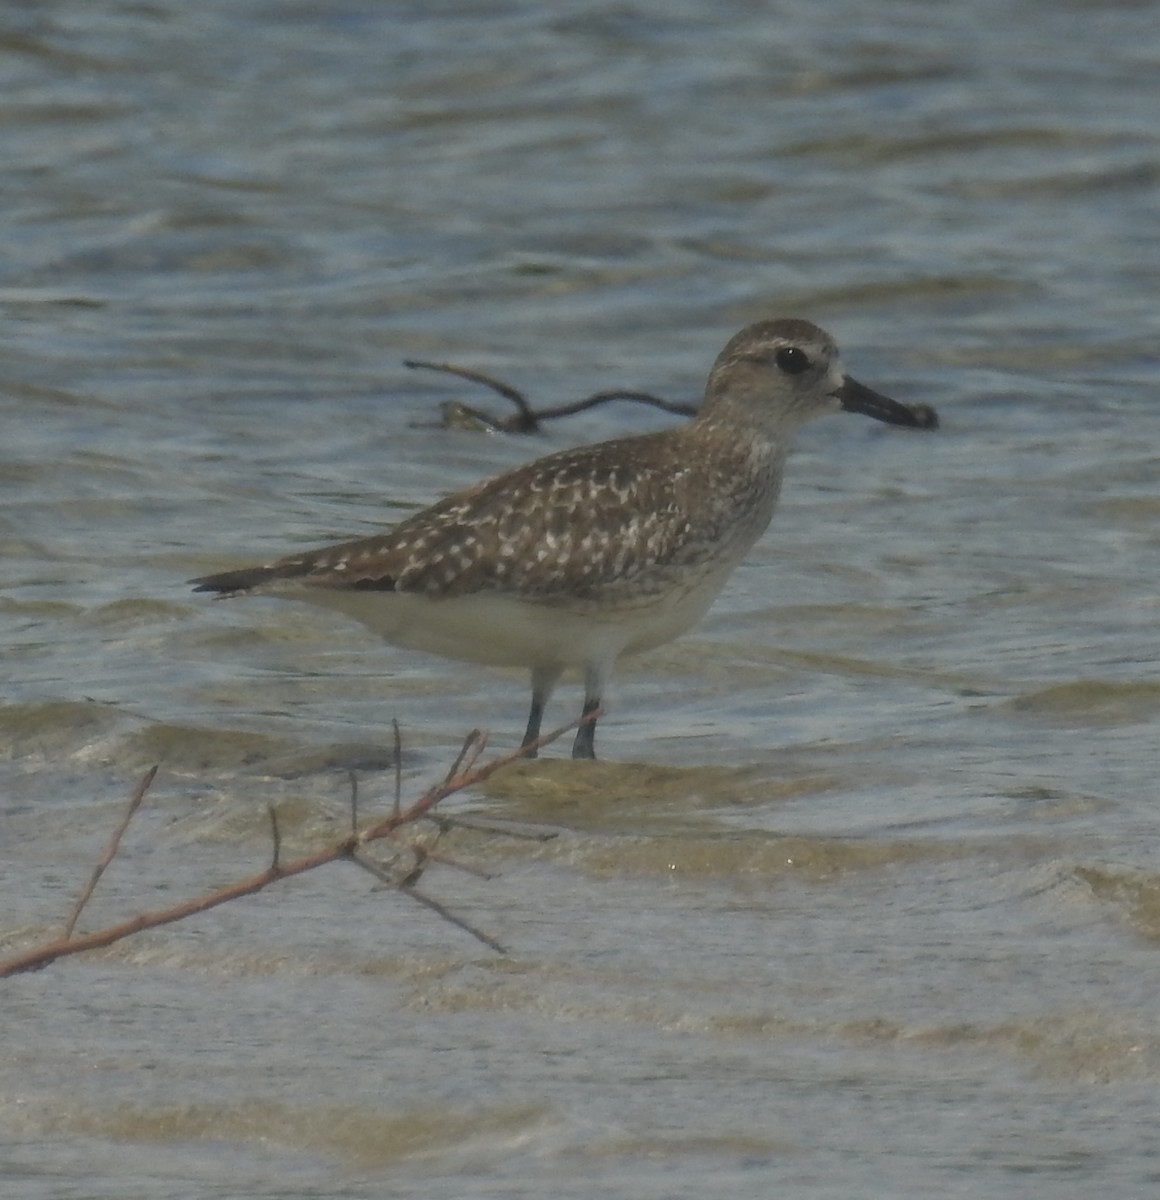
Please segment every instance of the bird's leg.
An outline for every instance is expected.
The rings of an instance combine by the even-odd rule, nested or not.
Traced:
[[[531,674],[532,688],[532,699],[528,722],[521,746],[528,746],[539,738],[545,708],[562,672],[560,667],[534,667]],[[537,757],[538,751],[532,750],[525,756],[529,758]]]
[[[592,720],[586,722],[579,727],[573,744],[572,753],[572,759],[595,759],[594,740],[596,721]],[[586,717],[600,707],[599,698],[592,698],[586,697],[582,711],[582,716]]]
[[[610,664],[589,664],[585,673],[585,697],[581,717],[586,717],[601,707],[601,698]],[[577,731],[572,750],[572,759],[595,759],[594,741],[596,721],[593,719],[581,724]]]

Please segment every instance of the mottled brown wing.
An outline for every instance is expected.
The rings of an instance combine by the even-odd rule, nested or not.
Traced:
[[[404,521],[389,533],[348,542],[280,560],[267,566],[223,573],[193,581],[199,589],[227,594],[293,582],[313,586],[458,595],[485,590],[549,597],[555,594],[594,595],[687,557],[691,529],[686,467],[661,452],[655,435],[617,441],[614,459],[602,445],[582,447],[547,457],[452,495]]]

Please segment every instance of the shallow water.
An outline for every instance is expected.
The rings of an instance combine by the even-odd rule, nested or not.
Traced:
[[[278,806],[287,854],[339,838],[349,823],[347,769],[358,769],[363,811],[384,811],[393,793],[391,718],[403,725],[405,795],[441,777],[471,726],[510,748],[526,717],[523,678],[394,651],[337,617],[271,601],[214,605],[186,589],[189,576],[376,529],[444,492],[555,447],[664,425],[670,418],[627,405],[599,408],[525,440],[433,428],[444,400],[503,406],[470,384],[404,369],[403,358],[450,360],[504,377],[545,406],[620,386],[694,402],[715,352],[746,321],[779,313],[815,318],[837,336],[854,375],[901,400],[939,408],[937,436],[836,417],[801,432],[776,521],[698,631],[619,670],[593,767],[580,771],[558,747],[447,803],[447,810],[555,834],[545,842],[459,828],[439,848],[495,877],[431,867],[422,887],[510,948],[504,957],[349,867],[332,867],[113,948],[0,983],[0,1171],[5,1196],[717,1196],[1142,1195],[1155,1189],[1160,914],[1156,819],[1158,345],[1156,340],[1159,38],[1151,5],[680,3],[672,5],[72,3],[12,4],[0,21],[5,186],[0,648],[0,948],[11,952],[55,936],[142,770],[160,761],[160,775],[81,923],[88,930],[254,873],[270,858],[268,803]],[[574,716],[576,688],[562,688],[551,718]]]

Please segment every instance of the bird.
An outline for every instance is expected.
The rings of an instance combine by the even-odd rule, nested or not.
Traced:
[[[617,660],[652,649],[685,633],[699,621],[772,519],[792,434],[810,419],[845,410],[898,426],[933,428],[938,416],[926,405],[907,406],[867,387],[845,372],[834,338],[806,319],[776,318],[751,323],[728,341],[710,370],[702,400],[690,420],[663,430],[559,450],[455,492],[381,533],[191,580],[194,590],[222,597],[271,594],[310,602],[352,617],[389,643],[462,661],[530,670],[531,704],[521,748],[535,757],[546,705],[565,670],[580,669],[584,683],[582,714],[572,747],[573,759],[595,758],[595,726]]]

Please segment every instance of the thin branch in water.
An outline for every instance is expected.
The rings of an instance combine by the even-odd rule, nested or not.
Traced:
[[[559,835],[558,831],[549,829],[539,830],[513,827],[499,818],[480,818],[465,816],[451,817],[436,813],[430,818],[447,831],[459,828],[486,834],[503,836],[518,840],[544,842],[556,839]]]
[[[394,797],[393,814],[397,816],[401,809],[402,775],[402,747],[400,727],[397,719],[392,718],[392,722],[394,741]]]
[[[399,888],[400,893],[424,905],[452,924],[457,926],[499,954],[508,955],[508,950],[505,945],[460,917],[438,901],[412,887]]]
[[[466,749],[466,753],[460,770],[461,774],[470,773],[474,768],[476,763],[482,755],[488,744],[488,735],[486,731],[476,730]]]
[[[485,736],[478,729],[474,729],[467,736],[456,758],[449,769],[444,781],[444,787],[462,770],[470,769],[465,764],[470,753],[475,750],[471,760],[473,762],[478,756],[486,742]]]
[[[437,813],[430,813],[426,819],[435,828],[435,834],[429,843],[420,845],[403,837],[398,830],[389,835],[390,839],[406,849],[418,859],[452,868],[486,881],[496,878],[495,874],[434,849],[440,838],[454,827],[452,823]]]
[[[272,846],[272,855],[269,870],[272,875],[276,877],[280,874],[280,864],[282,840],[276,808],[272,803],[267,806],[271,826]]]
[[[694,415],[697,406],[668,401],[649,393],[635,390],[619,389],[597,392],[582,400],[540,410],[533,410],[523,393],[511,385],[483,373],[449,363],[436,363],[418,360],[405,360],[404,365],[413,369],[424,369],[446,373],[488,387],[516,405],[517,413],[509,417],[497,417],[485,411],[457,401],[452,408],[496,432],[529,434],[539,432],[541,421],[569,416],[606,403],[622,400],[648,405],[669,413],[688,417]],[[445,425],[447,416],[445,405]]]
[[[399,888],[399,895],[410,896],[410,900],[416,900],[431,910],[469,934],[498,954],[507,954],[507,947],[490,935],[485,933],[451,911],[446,905],[442,905],[424,892],[420,892],[414,888]]]
[[[451,868],[473,876],[485,881],[496,879],[495,873],[487,871],[454,857],[435,850],[426,846],[422,851],[424,861]]]
[[[697,410],[695,405],[684,404],[665,400],[650,393],[631,390],[611,390],[595,393],[585,399],[547,409],[540,410],[536,415],[541,419],[548,419],[569,416],[612,401],[625,400],[650,406],[671,414],[689,417],[694,416]]]
[[[94,868],[89,881],[76,900],[65,925],[63,938],[66,942],[71,938],[77,922],[85,906],[94,892],[101,877],[116,855],[122,838],[130,822],[140,806],[158,771],[158,765],[154,765],[145,774],[139,782],[131,797],[121,820],[114,832],[104,854]]]
[[[353,770],[347,771],[350,788],[351,835],[357,837],[358,832],[358,814],[359,798],[357,773]]]
[[[522,414],[532,416],[532,411],[524,394],[515,387],[482,372],[448,363],[438,363],[429,361],[405,359],[403,364],[410,369],[422,369],[455,375],[460,378],[486,386],[513,403]]]
[[[500,770],[525,756],[531,747],[521,747],[477,766],[478,760],[486,744],[486,737],[476,730],[468,738],[447,779],[431,788],[399,813],[389,815],[363,831],[349,834],[335,843],[288,861],[280,860],[255,875],[160,910],[141,913],[129,919],[85,935],[57,939],[0,960],[0,978],[42,968],[58,960],[90,950],[106,947],[140,932],[174,923],[262,891],[272,884],[335,862],[353,859],[368,842],[393,836],[399,827],[428,818],[439,803],[452,794],[481,783]],[[500,944],[443,909],[441,905],[409,887],[403,891],[496,950],[504,950]],[[535,745],[544,746],[576,727],[581,722],[572,721],[541,737]],[[600,712],[594,712],[586,719],[596,719]]]
[[[462,929],[490,948],[501,954],[508,954],[507,948],[497,940],[459,916],[443,905],[415,889],[408,881],[412,878],[410,873],[401,880],[392,875],[391,872],[362,851],[356,851],[350,856],[353,862],[396,891],[429,907],[444,919]]]

